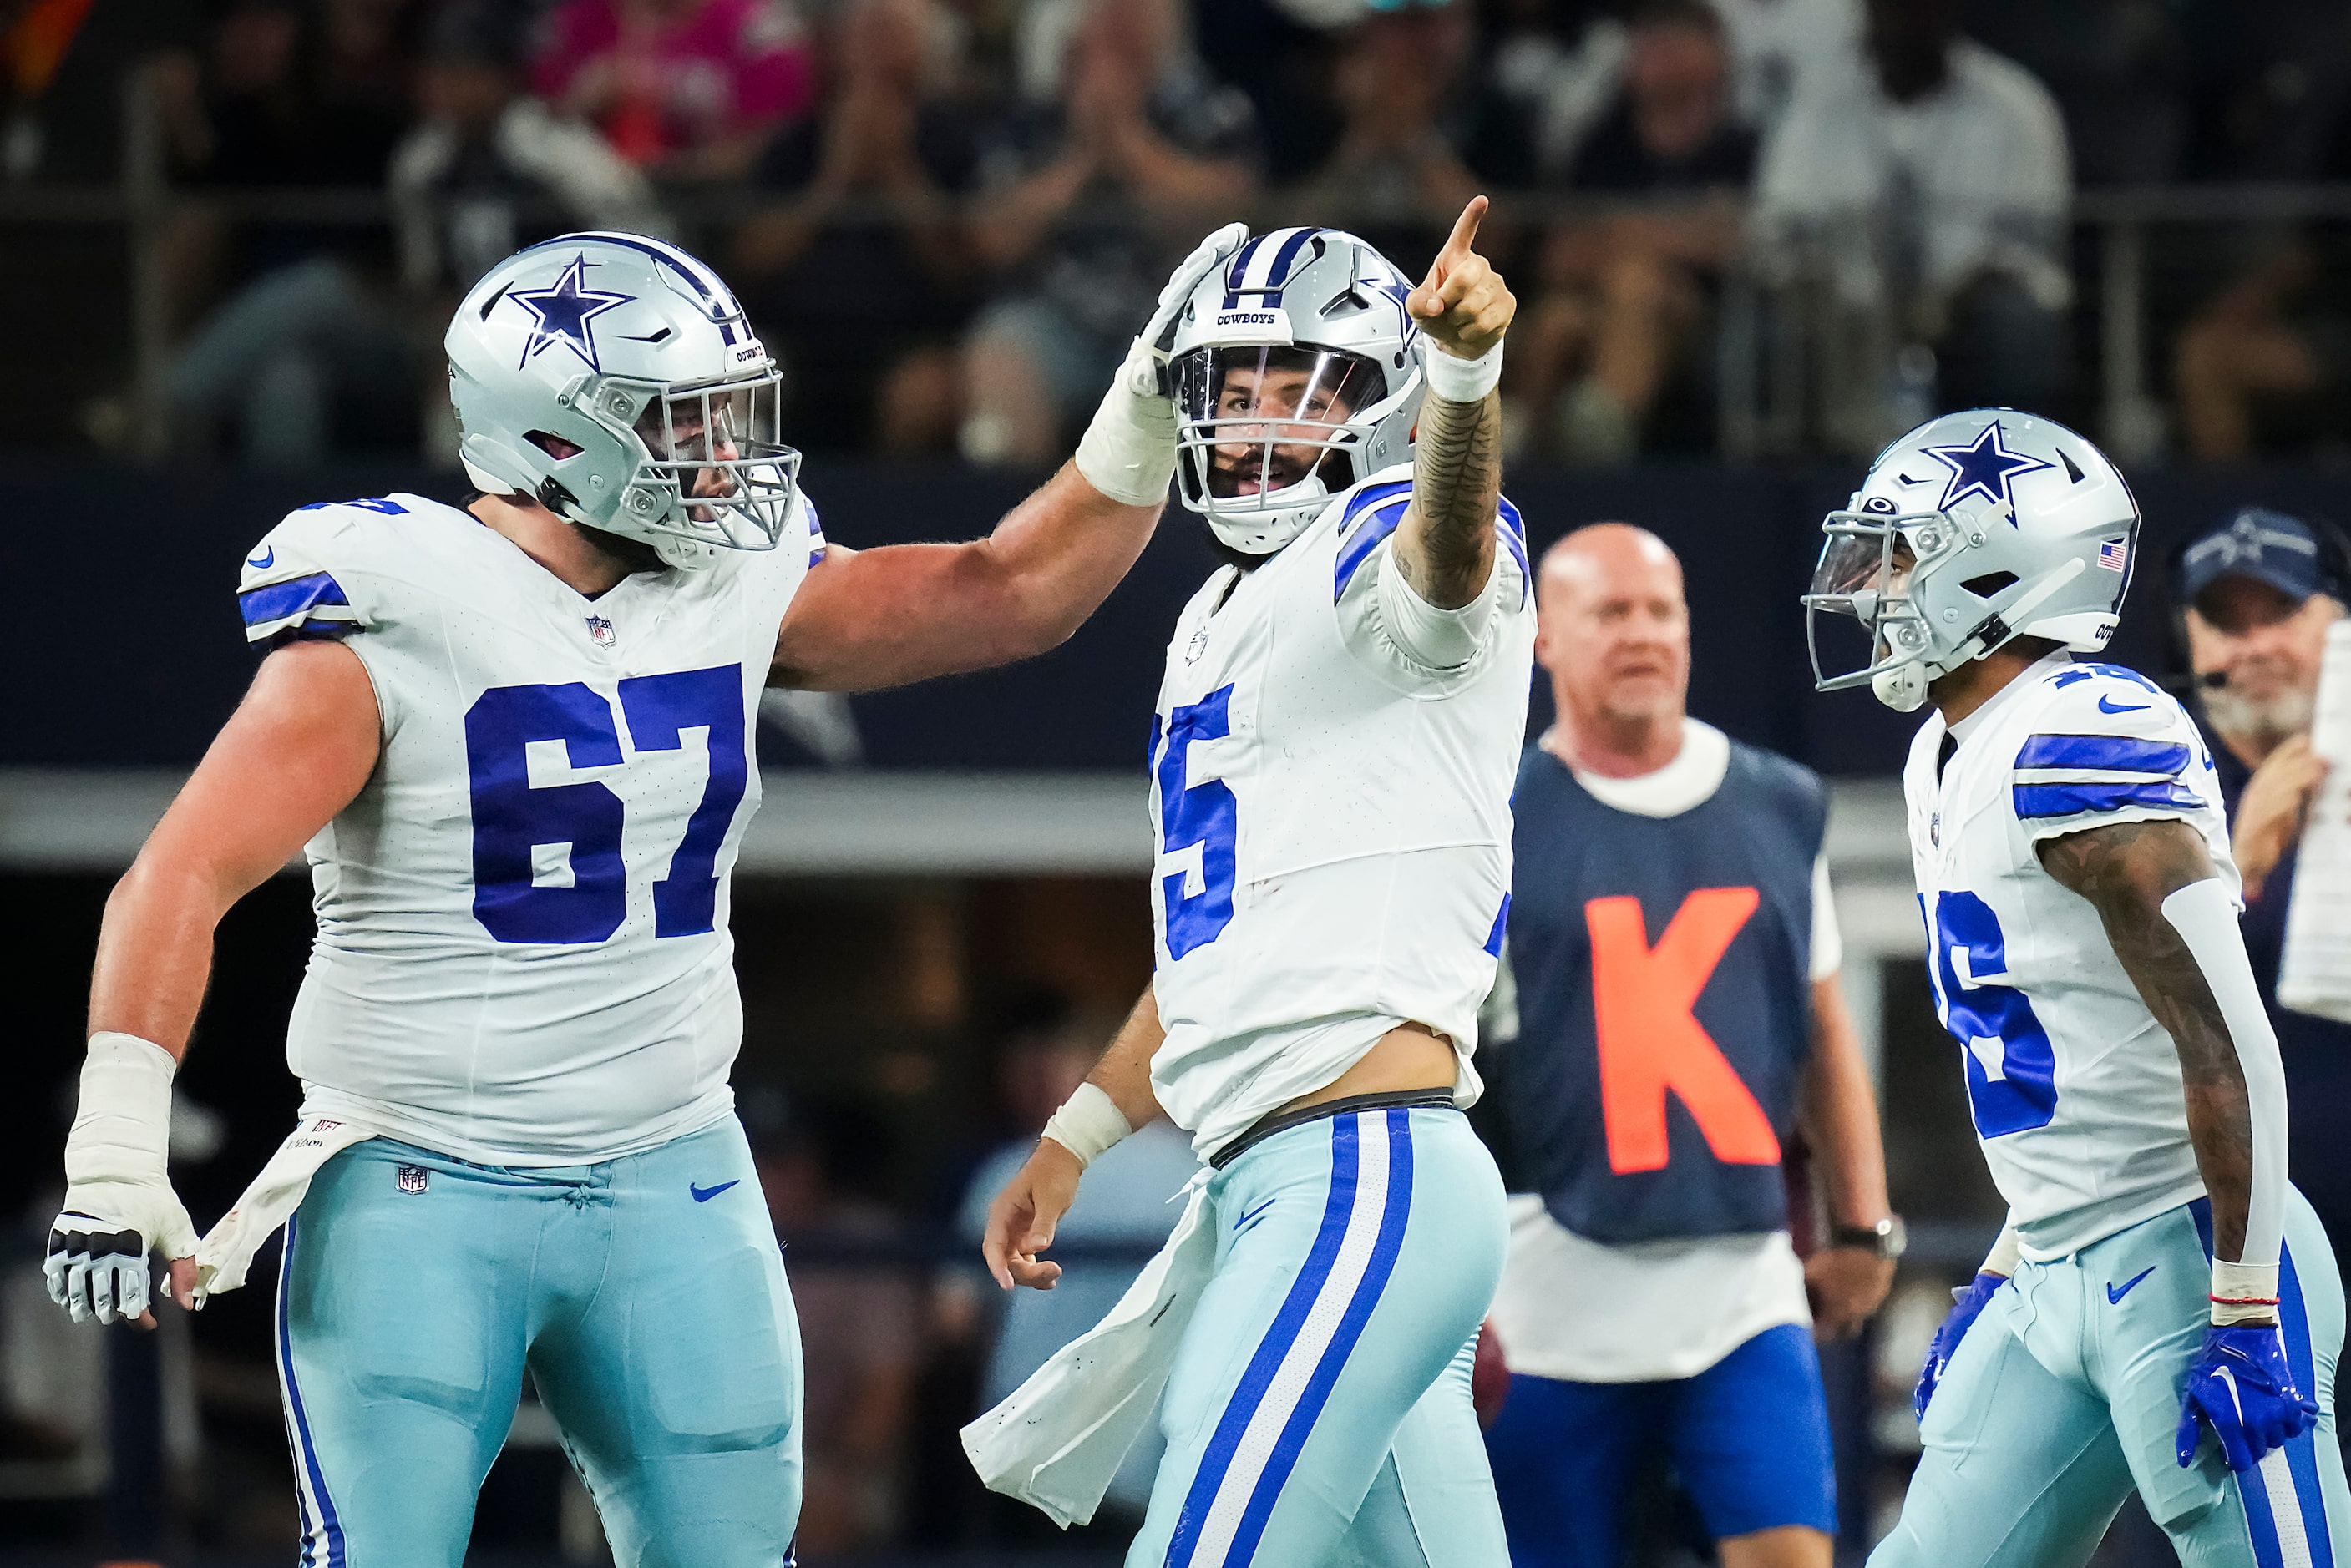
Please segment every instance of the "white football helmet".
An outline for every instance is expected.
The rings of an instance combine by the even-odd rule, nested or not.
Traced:
[[[1979,410],[1940,416],[1897,439],[1880,453],[1848,507],[1823,519],[1826,539],[1805,604],[1816,689],[1828,691],[1867,684],[1886,706],[1907,712],[1925,703],[1929,681],[2022,636],[2049,639],[2080,653],[2102,650],[2112,635],[2131,577],[2141,516],[2123,476],[2091,441],[2054,421],[2010,410]],[[1823,615],[1857,621],[1852,670],[1834,674],[1823,668]]]
[[[781,376],[729,289],[707,265],[666,241],[619,232],[563,235],[517,253],[485,275],[460,304],[444,338],[465,467],[475,483],[496,493],[526,493],[567,520],[649,544],[672,566],[707,565],[720,550],[767,550],[777,545],[794,498],[800,454],[779,441]]]
[[[1383,468],[1407,461],[1424,389],[1425,338],[1405,306],[1412,284],[1367,243],[1341,230],[1288,227],[1254,237],[1199,281],[1176,319],[1167,368],[1179,428],[1178,495],[1231,549],[1269,556],[1291,542],[1320,513],[1330,498]]]

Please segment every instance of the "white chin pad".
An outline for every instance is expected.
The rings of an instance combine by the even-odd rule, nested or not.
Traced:
[[[1880,671],[1872,677],[1871,689],[1877,700],[1893,711],[1906,713],[1917,711],[1927,701],[1928,680],[1922,665],[1914,663],[1892,670]]]

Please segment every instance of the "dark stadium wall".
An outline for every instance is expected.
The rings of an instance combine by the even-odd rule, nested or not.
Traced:
[[[255,658],[243,643],[234,602],[237,560],[285,511],[310,501],[410,491],[455,501],[464,493],[455,475],[402,466],[277,474],[221,468],[138,468],[18,462],[0,492],[12,524],[0,538],[0,558],[21,590],[0,640],[19,676],[0,712],[0,766],[184,766],[193,762],[249,679]],[[1824,511],[1846,499],[1853,473],[1693,465],[1603,471],[1531,470],[1509,481],[1538,550],[1574,525],[1614,517],[1651,526],[1682,554],[1694,615],[1693,710],[1740,738],[1788,752],[1834,775],[1894,773],[1913,722],[1854,692],[1823,697],[1813,692],[1799,607]],[[1061,650],[1013,669],[855,699],[854,709],[871,765],[890,768],[1132,770],[1138,766],[1167,634],[1179,607],[1215,566],[1193,518],[1178,510],[1105,607]],[[804,477],[831,539],[855,546],[977,535],[1025,493],[1032,478],[952,468],[810,462]],[[2158,562],[2170,540],[2240,504],[2340,514],[2342,483],[2319,471],[2146,470],[2136,483],[2147,522],[2133,601],[2113,656],[2157,673],[2167,659]],[[763,760],[786,767],[810,760],[771,735]],[[1548,717],[1539,681],[1532,722]]]

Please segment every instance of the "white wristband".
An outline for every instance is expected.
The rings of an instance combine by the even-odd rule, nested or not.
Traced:
[[[1068,1149],[1078,1160],[1082,1170],[1104,1151],[1131,1134],[1133,1127],[1108,1093],[1090,1081],[1081,1085],[1047,1123],[1042,1134]]]
[[[1484,355],[1473,360],[1453,355],[1431,341],[1425,354],[1424,377],[1430,394],[1447,401],[1457,403],[1479,403],[1498,386],[1503,358],[1503,342],[1499,340]]]
[[[2278,1315],[2281,1266],[2231,1262],[2215,1258],[2211,1268],[2210,1302],[2210,1322],[2221,1325],[2260,1320],[2274,1320]]]
[[[1156,506],[1165,501],[1176,462],[1176,418],[1172,401],[1157,391],[1157,361],[1149,346],[1138,337],[1113,379],[1077,448],[1074,462],[1081,474],[1104,496],[1129,505]]]

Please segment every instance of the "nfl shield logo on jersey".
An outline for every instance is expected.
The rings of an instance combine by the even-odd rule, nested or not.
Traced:
[[[590,615],[586,618],[586,625],[592,640],[601,648],[610,648],[615,645],[617,638],[613,624],[608,619],[600,616]]]
[[[427,1190],[428,1181],[428,1172],[425,1168],[410,1165],[402,1165],[397,1168],[397,1189],[403,1194],[422,1194]]]

